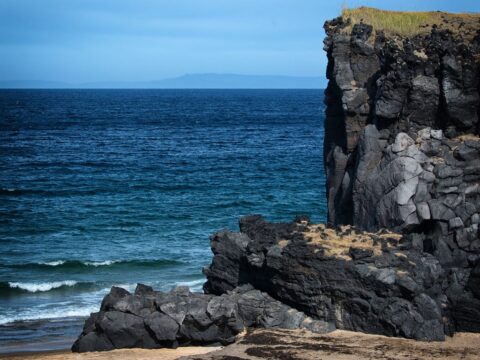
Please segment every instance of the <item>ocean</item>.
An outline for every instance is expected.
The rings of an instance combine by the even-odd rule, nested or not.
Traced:
[[[0,352],[67,349],[82,330],[83,322],[90,312],[98,311],[101,300],[113,285],[133,290],[137,282],[147,284],[159,290],[168,290],[177,285],[186,285],[199,292],[205,279],[201,270],[212,260],[208,236],[223,228],[238,230],[238,220],[242,215],[261,214],[271,221],[291,221],[296,215],[307,214],[315,221],[324,221],[326,217],[325,177],[322,152],[324,111],[323,90],[0,90]]]

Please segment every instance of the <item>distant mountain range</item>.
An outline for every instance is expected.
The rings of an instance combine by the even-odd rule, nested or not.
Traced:
[[[291,76],[269,75],[249,75],[227,74],[218,74],[210,73],[208,74],[187,74],[182,76],[155,81],[120,81],[102,82],[72,83],[49,81],[30,81],[26,80],[16,81],[0,81],[0,88],[19,88],[52,89],[73,88],[77,89],[86,88],[104,89],[111,88],[138,89],[179,89],[183,88],[190,89],[229,89],[227,88],[237,89],[318,89],[326,87],[326,79],[323,77],[305,77]]]

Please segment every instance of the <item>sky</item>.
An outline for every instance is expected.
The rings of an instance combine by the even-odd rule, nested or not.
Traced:
[[[379,0],[348,1],[336,0],[96,0],[0,0],[0,80],[34,80],[57,81],[74,83],[104,81],[149,81],[195,73],[225,73],[266,75],[325,76],[326,57],[323,51],[323,21],[339,16],[342,6],[354,7],[362,5],[394,10],[439,10],[455,12],[480,11],[480,0],[405,0],[399,1]]]

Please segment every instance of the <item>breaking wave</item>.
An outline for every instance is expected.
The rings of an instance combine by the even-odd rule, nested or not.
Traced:
[[[58,260],[47,262],[30,263],[20,264],[1,264],[0,267],[16,268],[21,269],[79,269],[79,270],[91,267],[111,267],[122,268],[141,267],[156,268],[168,266],[179,265],[183,263],[179,261],[173,260],[159,259],[161,260],[133,260],[125,261],[115,260],[93,261],[63,260]]]
[[[17,295],[23,293],[43,293],[51,291],[85,290],[89,290],[94,288],[97,286],[93,283],[87,282],[79,282],[72,280],[65,280],[63,281],[41,282],[0,282],[0,296],[8,296]]]

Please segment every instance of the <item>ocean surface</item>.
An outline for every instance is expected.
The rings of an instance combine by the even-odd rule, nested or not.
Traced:
[[[322,151],[324,108],[322,90],[0,90],[0,352],[68,348],[81,331],[85,317],[98,310],[101,300],[113,284],[132,291],[137,283],[148,284],[159,290],[168,290],[176,285],[186,285],[199,292],[205,279],[201,269],[211,261],[209,235],[222,228],[238,229],[238,217],[249,214],[263,214],[268,220],[289,221],[299,214],[307,214],[317,222],[326,218],[325,182]]]

